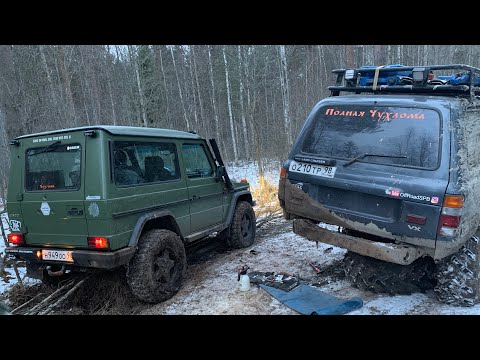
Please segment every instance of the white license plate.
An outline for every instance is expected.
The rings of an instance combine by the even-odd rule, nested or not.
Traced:
[[[48,250],[42,250],[42,259],[45,260],[54,261],[73,262],[72,253],[72,251],[68,251]]]
[[[317,176],[324,177],[333,178],[336,171],[336,167],[327,166],[307,163],[291,161],[289,171]]]

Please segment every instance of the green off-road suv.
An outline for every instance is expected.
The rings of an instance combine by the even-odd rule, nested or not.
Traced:
[[[193,133],[163,129],[107,126],[89,126],[21,136],[11,142],[11,169],[8,192],[8,211],[12,233],[8,237],[9,245],[5,252],[27,261],[27,275],[37,278],[61,276],[68,270],[111,269],[126,266],[127,282],[133,294],[141,300],[153,303],[161,302],[171,297],[179,290],[187,267],[185,245],[201,239],[220,236],[233,248],[249,247],[255,240],[255,214],[252,208],[253,202],[248,183],[232,183],[227,174],[215,141],[210,139],[211,152],[206,140]]]

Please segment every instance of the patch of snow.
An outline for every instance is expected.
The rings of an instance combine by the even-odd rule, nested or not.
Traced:
[[[259,185],[260,182],[258,166],[257,162],[251,161],[244,161],[236,164],[236,165],[232,162],[226,164],[226,168],[230,178],[235,181],[239,181],[242,179],[246,179],[249,183],[251,187],[255,187]],[[274,184],[278,184],[279,178],[280,168],[281,164],[277,161],[264,161],[263,168],[264,166],[264,177]]]
[[[14,269],[10,267],[11,268],[5,268],[5,272],[7,273],[8,282],[4,281],[4,279],[0,277],[0,294],[2,294],[9,290],[12,286],[18,283],[18,280],[15,274],[15,273]],[[35,279],[27,277],[26,276],[26,268],[24,267],[18,267],[19,274],[23,284],[29,286],[40,282],[40,280]]]

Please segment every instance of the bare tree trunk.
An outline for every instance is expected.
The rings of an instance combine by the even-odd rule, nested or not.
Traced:
[[[347,62],[347,66],[348,68],[352,68],[355,66],[354,63],[354,52],[353,45],[346,45]]]
[[[19,83],[15,75],[14,47],[10,45],[0,45],[0,111],[3,111],[5,126],[5,130],[9,139],[13,138],[21,134],[22,127],[25,128],[25,121],[22,117],[19,107],[16,104],[18,103]]]
[[[162,74],[163,82],[165,93],[166,102],[167,114],[167,123],[170,123],[170,110],[169,105],[168,88],[166,83],[166,79],[163,62],[163,59],[162,52],[160,44],[158,47],[159,51],[159,55],[161,70]]]
[[[171,54],[174,68],[176,76],[179,93],[180,98],[183,111],[183,113],[187,129],[188,132],[190,129],[190,124],[188,119],[187,114],[185,107],[179,79],[177,68],[173,51],[173,46],[171,46],[170,49]]]
[[[282,95],[283,105],[284,129],[286,133],[286,139],[289,148],[293,143],[292,132],[292,128],[290,118],[290,104],[289,93],[288,72],[286,56],[285,47],[284,45],[279,45],[280,70],[280,78]]]
[[[201,121],[204,127],[204,131],[207,137],[209,137],[210,132],[209,131],[208,123],[205,118],[204,115],[203,105],[199,83],[199,81],[197,71],[197,65],[194,47],[192,44],[191,48],[193,59],[194,70],[196,83],[198,99],[199,99]]]
[[[255,46],[249,46],[247,52],[247,56],[248,61],[245,62],[245,69],[247,85],[247,109],[248,123],[251,136],[251,139],[254,139],[256,135],[253,127],[254,117],[253,115],[255,110],[256,98],[255,99],[256,89],[255,85],[252,90],[253,92],[253,102],[251,99],[251,92],[250,88],[252,83],[255,79],[256,57]],[[253,58],[253,65],[252,70],[253,74],[251,76],[250,73],[249,59],[251,55]]]
[[[65,58],[65,46],[60,46],[59,56],[60,66],[60,76],[63,83],[68,106],[68,117],[70,121],[73,125],[76,125],[76,111],[72,92],[71,87],[71,81],[72,79],[68,71]]]
[[[41,56],[43,68],[46,75],[50,93],[50,97],[52,101],[54,107],[54,111],[57,115],[58,118],[59,116],[59,109],[57,99],[54,88],[52,79],[51,78],[50,70],[49,70],[45,54],[44,47],[43,45],[39,45],[39,51]]]
[[[234,128],[234,122],[232,108],[230,92],[230,88],[229,77],[228,67],[225,50],[225,49],[224,45],[222,48],[225,70],[225,76],[227,92],[227,99],[229,116],[230,124],[230,128],[233,147],[234,155],[234,160],[236,164],[238,161],[238,155],[236,139]]]
[[[240,94],[240,96],[241,119],[242,123],[244,142],[246,159],[250,159],[250,146],[247,133],[247,128],[245,116],[244,105],[244,92],[243,71],[241,49],[240,45],[238,45],[238,49],[239,71]]]
[[[148,122],[147,122],[143,91],[140,80],[139,70],[138,63],[138,56],[135,54],[134,56],[132,49],[130,45],[127,45],[130,56],[130,59],[134,66],[137,87],[140,103],[141,115],[144,127],[148,127]]]
[[[115,111],[115,107],[113,99],[112,89],[111,82],[111,72],[109,68],[108,67],[107,59],[108,59],[106,55],[105,58],[105,69],[107,72],[107,85],[110,99],[112,116],[113,124],[115,127],[117,124],[117,120]],[[106,51],[109,52],[109,46],[107,45]]]
[[[208,53],[209,67],[210,77],[212,89],[212,103],[215,121],[216,138],[219,140],[220,138],[220,131],[218,115],[216,107],[215,96],[215,89],[214,82],[212,65],[211,56],[210,46],[208,45],[207,44]]]
[[[193,99],[194,120],[196,129],[195,129],[198,133],[199,129],[199,126],[197,112],[197,106],[196,91],[194,83],[193,74],[193,67],[192,52],[190,47],[189,58],[190,65],[189,68],[191,84]]]
[[[384,65],[386,63],[385,54],[385,46],[383,45],[374,45],[374,62],[376,66]]]

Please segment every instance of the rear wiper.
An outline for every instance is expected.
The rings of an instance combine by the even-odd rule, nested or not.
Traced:
[[[53,143],[44,148],[32,153],[29,153],[28,156],[31,156],[46,152],[52,151],[57,145],[61,143],[61,141],[57,141]]]
[[[344,164],[342,165],[345,167],[350,165],[355,162],[364,158],[368,156],[382,157],[395,158],[407,158],[407,156],[397,156],[393,155],[379,154],[364,153],[352,159],[351,159]]]

